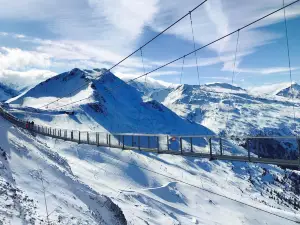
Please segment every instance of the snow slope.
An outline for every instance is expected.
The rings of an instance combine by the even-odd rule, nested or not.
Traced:
[[[284,171],[278,167],[255,164],[222,162],[201,159],[141,152],[137,151],[126,151],[78,144],[41,136],[36,136],[13,127],[7,122],[0,119],[0,124],[5,127],[1,131],[1,146],[7,152],[8,161],[1,157],[1,162],[5,169],[0,169],[1,189],[9,200],[0,202],[0,216],[6,224],[21,224],[31,220],[37,224],[45,222],[46,215],[44,203],[42,177],[45,184],[48,213],[52,212],[49,218],[53,224],[101,224],[100,216],[105,219],[106,224],[120,224],[124,219],[117,207],[100,207],[107,198],[97,193],[107,196],[122,209],[128,224],[244,224],[296,224],[292,221],[300,221],[299,211],[300,205],[289,204],[289,201],[299,203],[299,195],[294,193],[299,189],[296,185],[300,174],[292,171]],[[11,204],[10,208],[6,208],[5,204]],[[16,189],[17,196],[13,195]]]
[[[36,137],[26,131],[20,130],[4,120],[0,117],[0,123],[1,127],[0,134],[0,145],[1,149],[0,164],[0,188],[1,192],[0,211],[0,218],[1,224],[48,224],[47,213],[50,224],[125,224],[126,221],[122,212],[110,199],[96,191],[83,182],[74,175],[71,168],[66,160],[54,151],[51,150],[47,144],[36,139]],[[107,203],[103,206],[106,201]]]

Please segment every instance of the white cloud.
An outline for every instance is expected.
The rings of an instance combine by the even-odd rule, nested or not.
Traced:
[[[56,75],[56,73],[48,70],[32,69],[25,71],[4,70],[0,70],[0,81],[4,83],[8,84],[15,88],[20,90],[26,87],[28,87],[34,85],[47,79],[52,76]]]
[[[142,32],[145,25],[147,25],[157,11],[157,4],[158,0],[141,0],[137,1],[133,0],[100,0],[66,0],[62,1],[58,0],[47,1],[41,0],[29,0],[25,1],[11,0],[8,2],[5,0],[0,0],[1,7],[0,10],[0,19],[17,20],[32,22],[38,22],[44,24],[44,29],[50,31],[60,37],[60,40],[68,40],[81,41],[97,48],[104,48],[119,52],[130,52],[135,45],[136,40]]]
[[[269,75],[279,73],[289,72],[289,67],[270,67],[268,68],[238,68],[236,71],[240,73],[250,73],[256,75],[260,75],[258,74],[265,75]],[[299,70],[300,68],[298,67],[291,67],[291,71]]]
[[[0,50],[0,70],[9,69],[15,69],[13,70],[23,69],[29,67],[44,68],[49,67],[51,63],[50,56],[44,53],[42,53],[34,51],[24,51],[18,48],[11,48],[1,47]]]

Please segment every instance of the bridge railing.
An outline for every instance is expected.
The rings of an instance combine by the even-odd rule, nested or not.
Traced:
[[[300,136],[252,136],[224,137],[213,135],[188,135],[152,134],[113,133],[88,131],[70,130],[38,125],[28,126],[28,123],[14,116],[7,112],[0,106],[0,113],[3,117],[17,126],[43,135],[64,140],[85,144],[119,148],[129,150],[137,150],[154,152],[168,154],[193,156],[214,159],[245,161],[257,162],[300,167]]]

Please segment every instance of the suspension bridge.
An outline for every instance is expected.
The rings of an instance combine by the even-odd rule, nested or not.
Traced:
[[[10,114],[0,106],[0,115],[5,119],[9,121],[16,126],[20,128],[25,129],[33,133],[67,141],[75,142],[79,144],[84,144],[129,150],[152,152],[159,154],[166,154],[205,158],[212,160],[222,160],[246,162],[270,164],[289,167],[296,167],[300,168],[300,137],[294,136],[261,136],[227,137],[212,135],[194,135],[190,136],[165,134],[146,134],[124,133],[110,133],[62,129],[48,126],[43,126],[36,124],[32,125]],[[298,159],[273,158],[269,157],[261,157],[251,152],[251,145],[255,143],[255,148],[258,152],[264,140],[288,140],[296,143],[298,150]],[[238,139],[244,141],[246,145],[245,150],[236,151],[233,141]]]

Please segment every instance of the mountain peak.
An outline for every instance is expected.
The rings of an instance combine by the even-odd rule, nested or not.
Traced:
[[[292,84],[287,87],[283,89],[278,91],[276,94],[277,96],[288,97],[296,98],[300,98],[300,85],[296,83],[294,83]]]
[[[227,83],[215,82],[217,83],[206,84],[203,86],[208,87],[219,88],[223,89],[227,89],[235,91],[245,91],[245,89],[241,88],[242,87],[235,86],[231,84]]]

